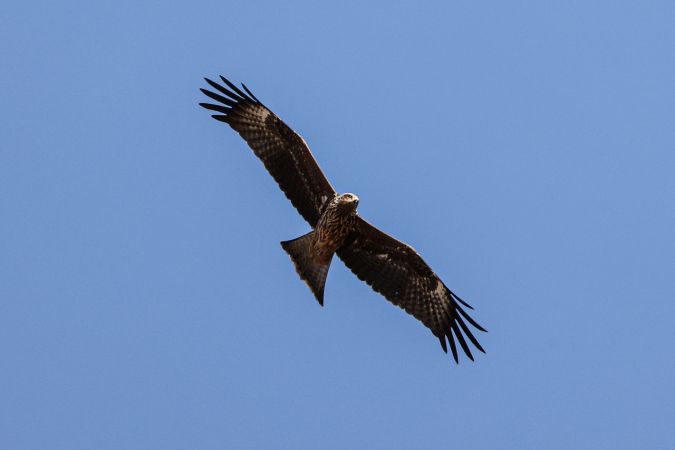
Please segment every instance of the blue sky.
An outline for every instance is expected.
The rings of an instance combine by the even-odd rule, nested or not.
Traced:
[[[475,2],[208,2],[179,5],[162,2],[62,2],[11,2],[0,11],[1,101],[0,115],[0,447],[7,449],[438,448],[487,449],[675,449],[675,355],[674,351],[675,231],[675,5],[665,1]],[[479,336],[488,353],[456,366],[427,329],[360,283],[338,260],[330,270],[323,309],[296,275],[279,243],[309,230],[241,139],[198,107],[202,77],[220,74],[246,83],[256,95],[305,137],[336,189],[359,194],[361,215],[416,248],[452,289],[476,307],[475,318],[490,331]]]

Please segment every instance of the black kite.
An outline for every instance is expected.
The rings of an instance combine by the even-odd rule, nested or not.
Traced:
[[[228,124],[240,134],[276,181],[294,206],[314,230],[294,240],[282,242],[282,247],[290,256],[300,277],[306,282],[322,306],[324,285],[333,254],[337,254],[356,276],[390,301],[418,319],[439,339],[443,350],[447,353],[446,338],[454,358],[458,362],[456,339],[466,355],[473,361],[473,356],[464,336],[480,351],[485,352],[464,321],[479,330],[485,331],[462,307],[474,309],[448,288],[413,248],[381,231],[361,218],[356,211],[359,199],[355,194],[337,194],[319,167],[304,139],[259,101],[244,84],[241,89],[221,76],[222,81],[227,87],[206,79],[214,91],[200,90],[217,103],[199,103],[202,107],[217,112],[211,117]]]

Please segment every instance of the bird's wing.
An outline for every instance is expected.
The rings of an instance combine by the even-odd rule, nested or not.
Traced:
[[[276,181],[285,194],[307,222],[314,227],[318,221],[323,205],[335,195],[335,191],[319,167],[304,139],[265,106],[242,84],[243,91],[221,76],[222,81],[227,87],[221,85],[208,79],[204,79],[216,92],[205,89],[200,90],[217,103],[199,103],[202,107],[217,112],[211,117],[228,124],[240,134]]]
[[[359,217],[356,229],[352,234],[347,244],[340,248],[336,253],[357,277],[365,282],[392,303],[400,307],[423,323],[440,341],[443,350],[447,353],[446,337],[451,348],[454,359],[458,361],[456,338],[466,355],[473,361],[473,357],[465,337],[480,351],[485,352],[465,322],[482,331],[486,331],[468,315],[462,306],[474,309],[450,291],[413,248],[384,233]]]

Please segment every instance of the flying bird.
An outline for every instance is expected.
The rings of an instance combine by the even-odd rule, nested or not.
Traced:
[[[486,331],[464,310],[473,308],[452,292],[413,248],[383,232],[360,217],[357,211],[359,197],[351,193],[338,194],[323,173],[304,139],[269,109],[243,84],[239,88],[220,75],[223,85],[206,78],[204,79],[213,90],[200,90],[216,103],[199,103],[203,107],[214,112],[213,118],[227,124],[239,133],[275,180],[296,209],[312,228],[310,232],[295,239],[281,242],[281,246],[289,254],[297,272],[310,288],[319,303],[323,305],[325,280],[334,254],[338,256],[355,275],[391,302],[419,320],[438,338],[443,349],[447,354],[449,344],[454,360],[458,362],[457,342],[469,359],[474,360],[467,338],[480,352],[485,352],[466,323],[481,331]]]

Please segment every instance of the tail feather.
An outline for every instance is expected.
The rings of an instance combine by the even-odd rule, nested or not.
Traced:
[[[332,256],[327,262],[321,263],[314,260],[311,255],[310,248],[313,239],[314,230],[312,232],[290,241],[282,241],[281,246],[289,255],[295,266],[297,272],[310,288],[315,296],[319,304],[323,306],[323,299],[325,282],[332,258]]]

